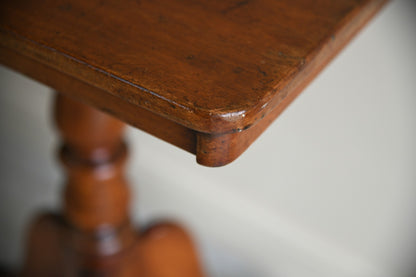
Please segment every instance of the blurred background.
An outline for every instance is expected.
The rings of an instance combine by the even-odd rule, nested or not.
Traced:
[[[323,277],[327,276],[360,277],[407,277],[416,275],[416,27],[416,1],[396,1],[390,3],[318,77],[245,153],[236,162],[221,168],[207,168],[196,164],[193,156],[141,131],[129,128],[127,134],[131,149],[128,173],[133,192],[132,214],[136,223],[143,225],[156,218],[171,218],[185,225],[192,233],[207,273],[213,277]],[[51,120],[51,106],[54,94],[51,89],[0,66],[0,263],[16,268],[21,263],[26,229],[32,217],[43,209],[58,209],[64,177],[55,156],[58,139]]]

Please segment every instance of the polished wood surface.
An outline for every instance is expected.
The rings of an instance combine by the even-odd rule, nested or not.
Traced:
[[[22,276],[183,277],[203,277],[191,239],[181,227],[165,221],[138,232],[132,227],[129,218],[129,189],[123,172],[128,150],[123,140],[124,121],[196,155],[198,163],[208,166],[221,166],[233,161],[255,140],[383,5],[386,0],[281,0],[124,0],[120,1],[100,0],[16,0],[0,2],[0,62],[61,92],[56,99],[55,122],[64,141],[60,150],[60,159],[67,173],[62,214],[44,214],[35,219],[29,232],[27,253]]]
[[[269,0],[232,0],[216,1],[204,0],[114,1],[46,0],[42,1],[16,0],[0,2],[0,58],[1,62],[51,86],[57,87],[55,77],[65,81],[78,83],[70,86],[91,87],[95,89],[75,93],[62,89],[63,93],[69,94],[182,148],[196,155],[199,163],[209,166],[225,165],[238,157],[261,133],[382,6],[385,0],[322,0],[318,1],[302,0],[279,1]]]
[[[26,277],[58,277],[95,276],[118,277],[201,277],[202,273],[190,238],[180,226],[165,221],[136,232],[129,222],[129,191],[127,182],[124,176],[124,167],[127,155],[127,147],[123,140],[124,123],[91,107],[58,94],[55,106],[55,119],[63,141],[60,153],[60,158],[67,174],[67,181],[65,185],[63,214],[43,214],[35,220],[29,232],[27,255],[22,275]]]

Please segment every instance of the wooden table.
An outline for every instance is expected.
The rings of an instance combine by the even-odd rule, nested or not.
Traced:
[[[271,123],[321,70],[384,4],[384,0],[324,0],[318,1],[296,0],[199,0],[129,0],[117,1],[95,0],[88,1],[72,0],[16,0],[0,2],[0,62],[57,90],[55,120],[63,138],[60,156],[68,174],[63,214],[42,214],[34,223],[29,233],[27,254],[22,275],[31,276],[182,276],[203,276],[190,238],[182,228],[172,223],[159,223],[137,234],[131,226],[128,215],[128,188],[122,172],[128,150],[122,137],[125,122],[196,155],[197,162],[206,166],[222,166],[236,159]]]

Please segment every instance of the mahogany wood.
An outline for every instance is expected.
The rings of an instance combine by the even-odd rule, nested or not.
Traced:
[[[0,2],[0,62],[62,92],[56,99],[56,122],[64,142],[59,154],[68,176],[64,196],[63,215],[45,214],[35,219],[30,232],[23,276],[195,277],[202,276],[191,240],[184,230],[172,223],[160,223],[140,233],[132,228],[128,215],[129,191],[123,172],[127,149],[122,137],[124,125],[119,119],[196,155],[198,163],[208,166],[221,166],[233,161],[252,143],[384,4],[386,0],[242,0],[124,0],[120,1],[100,0],[16,0]]]
[[[110,116],[58,93],[55,108],[55,118],[64,143],[61,148],[60,157],[68,176],[64,193],[64,215],[44,214],[36,219],[29,233],[28,249],[23,276],[55,277],[96,276],[121,277],[201,277],[202,275],[191,240],[184,230],[178,226],[170,223],[159,223],[140,233],[133,230],[128,218],[129,192],[124,175],[124,165],[126,160],[127,150],[122,136],[125,124]]]
[[[0,2],[0,28],[1,62],[49,85],[59,87],[55,79],[77,83],[70,86],[95,87],[87,92],[65,92],[182,148],[196,155],[199,163],[209,166],[219,166],[230,162],[240,155],[333,57],[364,25],[383,6],[384,0],[295,0],[276,1],[272,0],[224,0],[220,1],[202,0],[166,0],[120,1],[98,0],[87,1],[75,0],[16,0]]]
[[[48,67],[32,59],[28,59],[12,50],[0,46],[0,62],[53,88],[68,96],[81,100],[85,103],[111,114],[128,123],[157,137],[162,139],[191,153],[196,154],[196,136],[195,132],[185,127],[140,107],[135,106],[128,102],[118,102],[116,97],[102,90],[64,74],[50,67]]]

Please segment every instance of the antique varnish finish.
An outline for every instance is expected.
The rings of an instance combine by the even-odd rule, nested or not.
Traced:
[[[115,116],[158,137],[195,154],[199,163],[209,166],[225,165],[238,157],[331,59],[377,11],[385,0],[287,0],[283,1],[265,0],[164,0],[118,1],[96,0],[87,1],[49,0],[39,1],[16,0],[0,2],[0,61],[11,67]],[[92,88],[87,90],[73,90],[72,87]],[[65,81],[69,86],[58,85]]]
[[[128,123],[196,155],[198,163],[208,166],[221,166],[233,161],[259,136],[302,90],[383,5],[384,0],[198,0],[89,0],[16,0],[0,2],[0,62],[59,91],[55,104],[55,120],[63,142],[59,153],[67,176],[62,214],[43,214],[34,221],[29,233],[27,254],[22,276],[195,277],[203,276],[191,239],[181,227],[167,222],[156,224],[142,231],[132,228],[129,218],[129,189],[124,175],[127,147],[123,140],[124,123]]]

